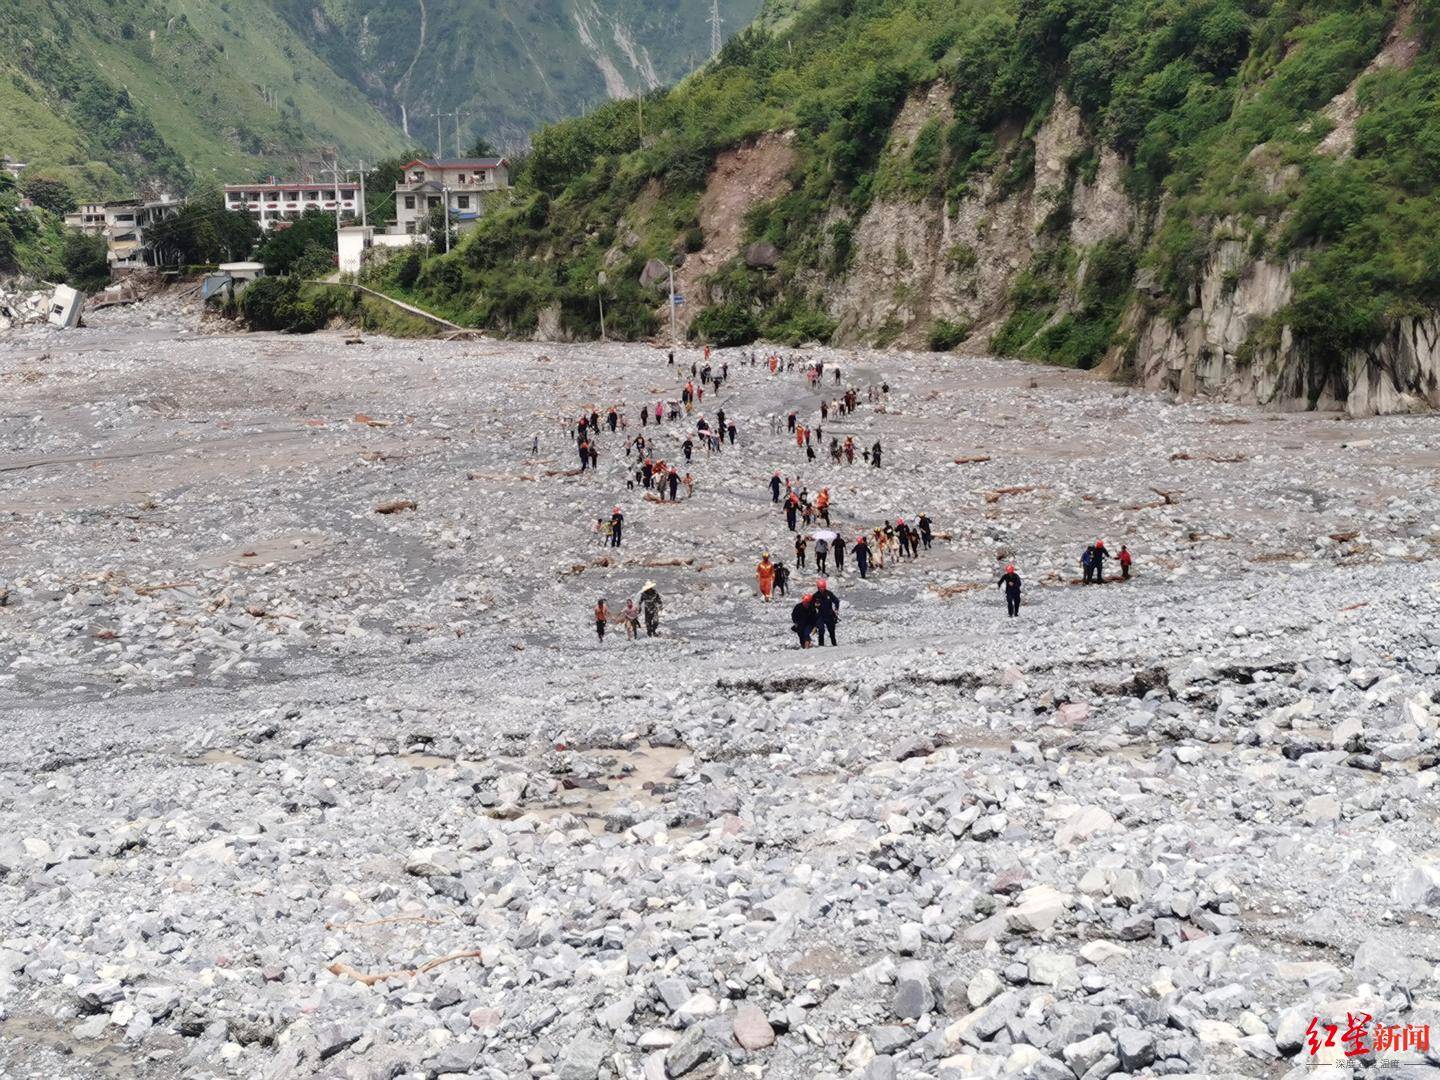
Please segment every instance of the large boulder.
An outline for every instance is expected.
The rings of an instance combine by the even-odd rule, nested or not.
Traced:
[[[669,267],[659,259],[651,259],[646,262],[640,277],[640,284],[644,287],[664,287],[668,281],[669,273]]]
[[[758,242],[747,246],[744,252],[744,257],[748,267],[763,269],[772,269],[778,265],[780,254],[775,245],[765,242]]]

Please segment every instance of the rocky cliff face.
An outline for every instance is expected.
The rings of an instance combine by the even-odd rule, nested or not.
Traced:
[[[971,193],[957,201],[886,196],[873,201],[854,229],[854,257],[843,280],[809,282],[825,292],[840,342],[925,347],[932,328],[941,320],[969,328],[963,351],[989,353],[995,332],[1016,312],[1015,281],[1045,249],[1065,244],[1072,262],[1035,334],[1074,313],[1092,252],[1106,241],[1126,240],[1138,248],[1166,210],[1136,203],[1124,188],[1125,162],[1111,149],[1099,146],[1074,105],[1061,96],[1033,136],[1033,178],[1019,185],[1009,173],[1024,152],[1021,132],[1001,132],[995,169],[973,181]],[[1200,282],[1176,317],[1174,298],[1164,305],[1143,267],[1130,283],[1114,344],[1099,367],[1102,373],[1177,393],[1290,409],[1336,409],[1359,415],[1440,408],[1440,317],[1400,318],[1373,347],[1348,353],[1341,363],[1313,363],[1281,321],[1302,256],[1279,262],[1252,255],[1235,222],[1215,224]],[[886,154],[897,161],[907,157],[926,122],[948,119],[949,86],[937,84],[908,100],[895,123]],[[1337,100],[1338,132],[1322,144],[1322,153],[1345,154],[1354,136],[1344,134],[1353,87]],[[1261,180],[1279,189],[1292,177],[1278,167]]]
[[[841,322],[837,335],[840,341],[923,346],[937,319],[971,326],[967,350],[985,353],[991,335],[1012,310],[1008,299],[1016,275],[1028,267],[1039,249],[1057,240],[1052,222],[1069,220],[1060,232],[1082,254],[1108,238],[1131,234],[1140,219],[1122,187],[1123,163],[1113,151],[1094,149],[1077,109],[1062,97],[1033,137],[1034,179],[1017,186],[1008,171],[1029,151],[1017,147],[1023,133],[1002,130],[997,143],[998,167],[973,181],[973,191],[964,198],[923,201],[897,196],[875,199],[854,231],[855,254],[846,278],[829,290],[829,310]],[[897,161],[911,153],[916,135],[929,120],[947,120],[951,87],[938,84],[907,102],[898,118],[886,154]],[[1072,161],[1093,150],[1099,162],[1092,180],[1072,176]],[[1050,321],[1062,317],[1074,297],[1063,296]]]

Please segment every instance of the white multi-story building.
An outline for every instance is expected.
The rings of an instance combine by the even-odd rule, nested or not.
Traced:
[[[107,260],[114,271],[133,270],[155,265],[161,261],[146,239],[145,232],[148,227],[179,212],[185,202],[167,194],[153,200],[136,198],[99,203],[83,204],[75,211],[64,216],[66,226],[83,233],[104,237],[107,245]]]
[[[224,186],[225,206],[234,211],[247,212],[266,233],[278,225],[295,221],[312,208],[327,213],[358,218],[360,214],[360,184],[351,182],[319,183],[309,180],[297,182],[278,182],[273,180],[266,183]]]
[[[417,160],[405,164],[402,179],[395,191],[396,232],[407,233],[427,232],[430,209],[449,206],[451,227],[462,231],[474,225],[485,212],[489,201],[510,188],[509,162],[507,158],[483,158],[429,161]]]
[[[169,195],[163,195],[157,200],[134,199],[105,205],[107,255],[112,271],[134,270],[158,264],[157,253],[147,241],[145,233],[148,227],[179,212],[184,202]]]

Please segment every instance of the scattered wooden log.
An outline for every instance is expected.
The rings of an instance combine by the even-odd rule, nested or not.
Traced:
[[[329,965],[327,970],[338,976],[342,975],[351,977],[369,987],[396,978],[413,979],[449,962],[462,959],[479,958],[482,953],[478,950],[470,950],[450,954],[432,959],[413,969],[404,969],[375,973],[363,973],[349,965],[337,962]]]
[[[986,493],[984,497],[987,503],[997,503],[1002,497],[1033,492],[1040,489],[1032,485],[1022,485],[995,489]]]

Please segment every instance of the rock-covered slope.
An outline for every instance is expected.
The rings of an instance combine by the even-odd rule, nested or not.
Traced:
[[[821,0],[730,44],[719,64],[647,104],[650,134],[642,137],[633,110],[612,109],[542,132],[523,196],[452,258],[430,265],[415,287],[460,315],[513,333],[554,326],[577,337],[595,333],[596,273],[605,268],[615,325],[636,334],[660,330],[660,297],[637,284],[651,259],[680,266],[690,332],[717,342],[769,338],[991,351],[1106,371],[1151,386],[1292,408],[1343,407],[1356,414],[1440,406],[1435,304],[1440,301],[1440,225],[1430,148],[1440,139],[1435,2],[1352,5],[1332,0],[1279,4],[1205,0],[1179,8],[1145,0],[1105,0],[1080,12],[1062,4]],[[756,191],[757,172],[733,163],[782,142],[794,163]],[[715,222],[713,207],[733,206],[729,220]]]

